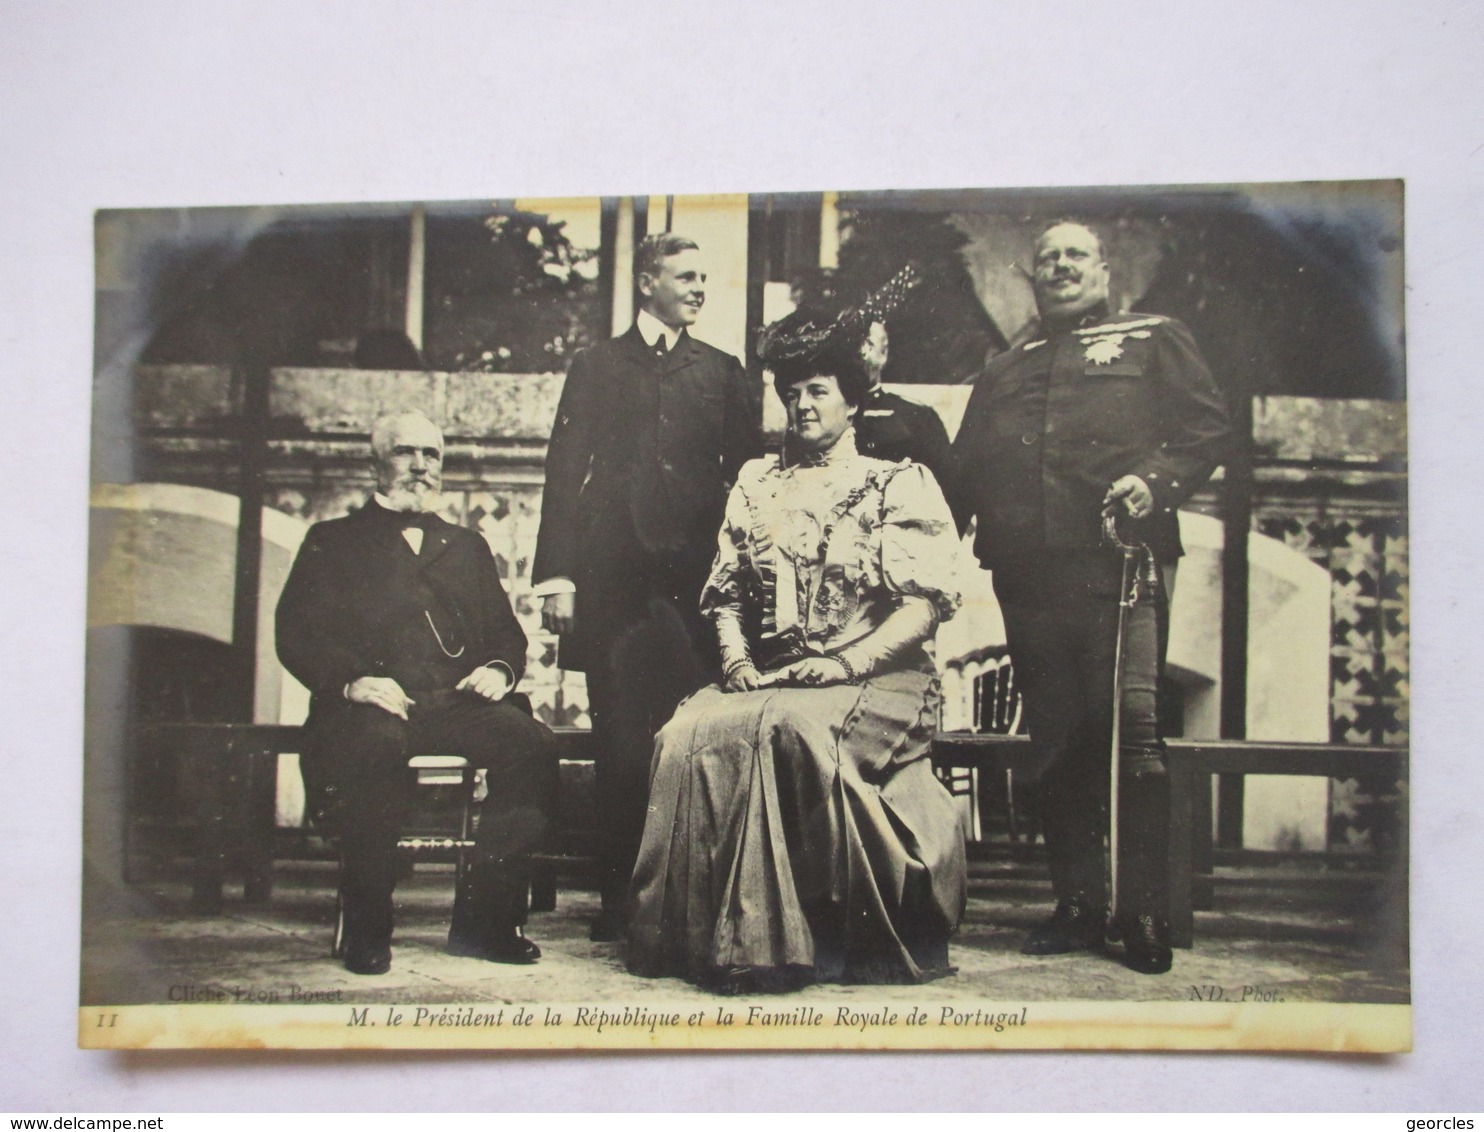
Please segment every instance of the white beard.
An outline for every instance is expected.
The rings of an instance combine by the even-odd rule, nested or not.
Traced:
[[[440,493],[436,487],[430,486],[423,491],[403,486],[392,486],[381,493],[393,510],[401,512],[412,512],[419,513],[432,510]]]

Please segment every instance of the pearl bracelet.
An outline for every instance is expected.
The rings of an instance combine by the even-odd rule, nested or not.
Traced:
[[[852,684],[858,684],[860,681],[860,677],[851,663],[843,653],[832,654],[832,658],[839,663],[846,673],[847,683]]]

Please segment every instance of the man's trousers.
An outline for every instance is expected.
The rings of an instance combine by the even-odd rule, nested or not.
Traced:
[[[604,917],[624,918],[629,884],[644,830],[655,736],[681,701],[718,677],[714,629],[698,608],[711,557],[681,554],[658,557],[628,544],[612,563],[578,581],[578,615],[588,642],[586,676],[595,747],[600,881]]]
[[[675,602],[653,596],[644,611],[603,647],[602,654],[588,669],[587,682],[595,743],[599,751],[596,774],[601,893],[604,915],[624,917],[628,888],[644,830],[655,735],[671,717],[680,702],[715,677],[703,651],[697,644]]]
[[[464,889],[456,895],[453,934],[473,943],[499,937],[525,922],[528,909],[529,855],[545,835],[554,804],[557,781],[557,748],[552,732],[530,715],[523,695],[493,703],[468,692],[440,691],[408,692],[414,702],[407,722],[375,706],[340,701],[316,706],[308,725],[303,770],[310,807],[317,825],[339,840],[346,938],[370,944],[389,942],[392,929],[392,894],[401,871],[395,847],[413,804],[417,775],[407,766],[411,757],[434,754],[460,756],[486,771],[487,796],[480,805],[470,870]]]
[[[1114,684],[1122,563],[1117,551],[1083,550],[1029,555],[995,567],[993,581],[1004,618],[1010,652],[1032,743],[1045,768],[1040,782],[1042,821],[1057,899],[1081,897],[1094,905],[1107,904],[1104,842],[1107,835]],[[1167,610],[1163,593],[1144,594],[1126,614],[1121,709],[1119,907],[1122,912],[1167,918],[1168,783],[1158,729],[1157,690],[1167,632]]]

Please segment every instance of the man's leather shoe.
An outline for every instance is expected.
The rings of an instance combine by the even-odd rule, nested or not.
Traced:
[[[590,927],[589,938],[591,942],[616,942],[625,940],[627,935],[625,921],[620,917],[604,912],[594,919]]]
[[[365,944],[346,942],[343,954],[343,964],[346,970],[356,975],[382,975],[389,971],[391,963],[391,952],[389,944]]]
[[[1168,924],[1149,914],[1135,915],[1119,915],[1118,920],[1124,947],[1123,963],[1130,969],[1143,974],[1163,974],[1172,968],[1172,950],[1170,945]]]
[[[1107,919],[1107,907],[1093,903],[1084,897],[1075,896],[1058,902],[1055,911],[1046,922],[1030,934],[1021,950],[1026,955],[1055,955],[1099,948],[1103,945]]]
[[[508,964],[527,965],[536,963],[541,955],[540,948],[533,942],[525,938],[518,929],[513,929],[507,934],[499,935],[483,941],[474,941],[451,936],[446,951],[452,955]]]

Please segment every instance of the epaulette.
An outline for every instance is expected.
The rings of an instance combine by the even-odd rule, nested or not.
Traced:
[[[1143,329],[1163,324],[1167,320],[1161,315],[1143,317],[1129,321],[1114,323],[1106,323],[1076,329],[1074,333],[1080,336],[1094,337],[1108,334],[1125,333],[1135,330]]]

